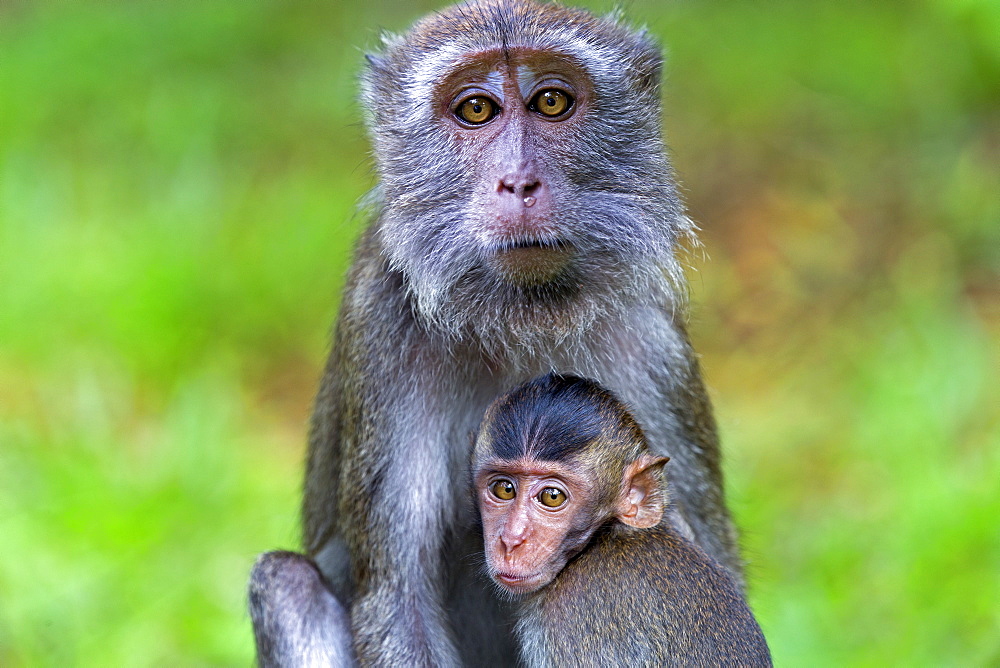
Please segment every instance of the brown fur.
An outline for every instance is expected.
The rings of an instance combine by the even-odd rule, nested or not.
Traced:
[[[554,582],[528,599],[518,626],[528,666],[771,666],[769,649],[759,627],[736,585],[721,566],[667,525],[641,531],[618,524],[595,537],[589,546],[565,567]]]

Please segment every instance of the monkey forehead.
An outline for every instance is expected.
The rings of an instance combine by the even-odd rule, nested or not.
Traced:
[[[574,62],[588,73],[597,86],[606,86],[617,80],[632,78],[659,79],[660,51],[644,31],[634,31],[620,22],[616,16],[598,17],[583,10],[523,0],[482,0],[457,5],[419,21],[410,32],[402,36],[385,35],[383,55],[371,59],[373,70],[391,69],[395,81],[415,99],[425,99],[426,93],[439,81],[467,61],[469,55],[496,52],[502,54],[546,53]]]
[[[494,48],[464,54],[451,64],[442,76],[428,78],[429,84],[443,102],[450,102],[451,96],[472,84],[480,84],[496,90],[503,88],[505,79],[509,79],[517,88],[524,99],[531,94],[532,88],[542,81],[549,79],[566,80],[575,90],[576,95],[585,92],[579,88],[589,89],[591,81],[586,70],[574,58],[530,47],[517,47],[508,49]]]
[[[427,92],[446,90],[480,80],[492,79],[498,83],[501,78],[508,76],[516,82],[522,95],[527,95],[534,84],[546,77],[572,77],[576,83],[590,86],[599,83],[600,75],[595,78],[592,65],[588,69],[584,61],[568,50],[525,45],[504,47],[493,46],[472,51],[461,50],[427,61],[415,63],[412,73],[412,93],[424,99]]]
[[[477,466],[477,481],[486,476],[500,473],[514,477],[529,478],[551,478],[560,480],[580,491],[590,487],[590,477],[571,462],[563,462],[540,460],[532,456],[528,456],[513,460],[492,457],[479,462]]]

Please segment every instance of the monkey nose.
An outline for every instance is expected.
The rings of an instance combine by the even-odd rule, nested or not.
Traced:
[[[530,174],[513,174],[502,177],[498,182],[496,190],[499,195],[509,195],[521,200],[526,207],[531,207],[536,203],[538,195],[543,188],[541,181]]]
[[[516,531],[518,532],[506,531],[499,536],[500,542],[504,549],[505,555],[510,556],[517,547],[524,543],[525,539],[525,531]]]

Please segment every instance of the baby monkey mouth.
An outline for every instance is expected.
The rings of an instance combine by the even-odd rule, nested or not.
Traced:
[[[509,591],[521,593],[528,593],[539,588],[537,582],[538,578],[537,574],[518,575],[513,573],[497,572],[493,576],[496,582]]]
[[[523,287],[532,287],[551,282],[560,275],[572,259],[574,250],[570,243],[558,240],[517,239],[497,245],[490,258],[491,265],[509,281]]]

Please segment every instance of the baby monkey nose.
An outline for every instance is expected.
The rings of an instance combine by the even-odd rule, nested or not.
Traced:
[[[500,542],[504,549],[505,554],[509,557],[515,549],[525,542],[527,535],[527,527],[522,524],[518,523],[514,526],[508,526],[500,533],[499,538]]]

